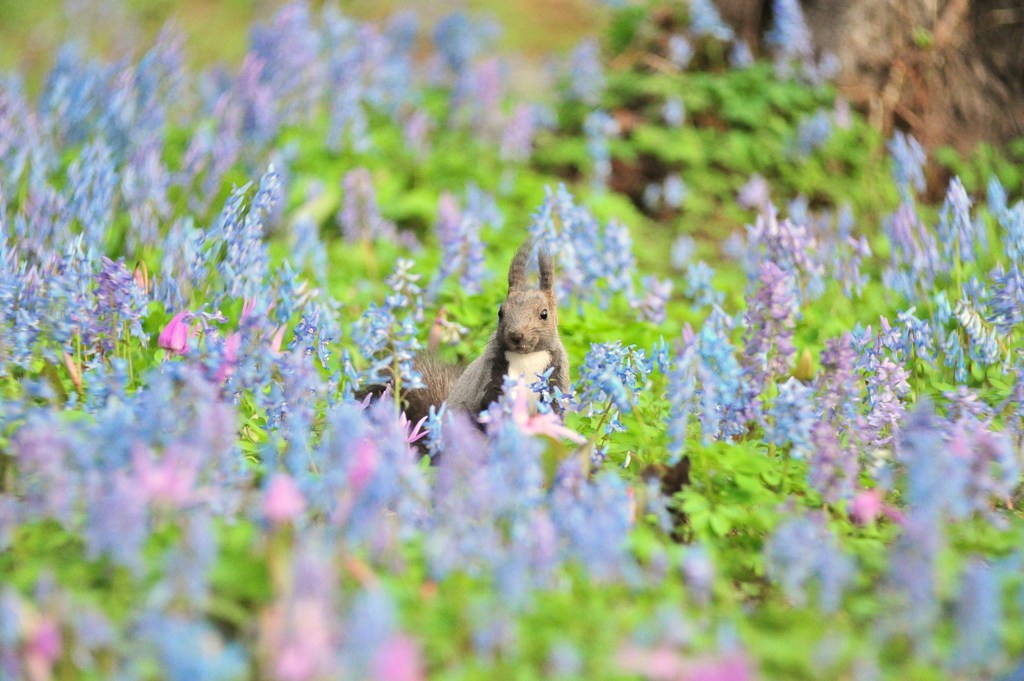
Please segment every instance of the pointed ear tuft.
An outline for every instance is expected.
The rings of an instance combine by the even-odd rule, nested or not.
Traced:
[[[538,254],[539,278],[539,286],[541,290],[548,291],[552,291],[554,283],[554,268],[552,254],[547,249],[541,249]]]
[[[508,275],[508,279],[509,291],[526,288],[526,270],[533,247],[532,239],[526,241],[520,246],[510,264]]]

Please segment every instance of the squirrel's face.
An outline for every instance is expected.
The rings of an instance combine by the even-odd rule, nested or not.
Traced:
[[[557,336],[557,311],[554,297],[551,292],[538,289],[519,290],[510,291],[506,300],[498,309],[498,319],[497,340],[505,351],[525,354],[548,348]]]

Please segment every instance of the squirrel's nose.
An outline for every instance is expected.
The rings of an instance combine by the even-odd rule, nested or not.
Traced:
[[[510,331],[508,334],[508,338],[510,342],[516,344],[520,343],[523,339],[523,333],[518,331]]]

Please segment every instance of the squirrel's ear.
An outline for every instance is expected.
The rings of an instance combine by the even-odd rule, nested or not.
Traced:
[[[526,270],[533,247],[533,240],[528,240],[520,246],[512,260],[509,269],[508,278],[509,291],[525,288],[526,276]]]
[[[538,254],[539,278],[539,286],[541,290],[548,291],[553,291],[554,277],[553,260],[550,252],[545,249],[541,249]]]

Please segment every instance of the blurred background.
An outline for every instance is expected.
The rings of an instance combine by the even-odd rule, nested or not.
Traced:
[[[269,19],[286,0],[123,0],[112,2],[89,0],[0,0],[0,71],[18,70],[30,76],[29,88],[34,88],[50,67],[57,47],[73,36],[106,53],[132,44],[137,50],[148,45],[167,22],[172,22],[189,36],[187,54],[193,66],[204,66],[220,62],[238,63],[244,55],[249,28],[256,21]],[[516,55],[531,71],[541,65],[548,53],[569,51],[584,35],[595,33],[607,11],[597,0],[466,0],[458,3],[447,0],[346,0],[336,4],[346,14],[361,19],[380,19],[399,11],[412,11],[423,20],[423,26],[432,26],[438,18],[459,9],[490,16],[501,25],[500,48]],[[319,11],[325,1],[314,0],[309,4]]]
[[[965,153],[981,141],[1005,143],[1024,135],[1024,2],[1015,0],[801,0],[816,50],[834,54],[841,68],[838,84],[841,93],[886,135],[895,129],[910,130],[928,149],[948,144]],[[196,65],[239,62],[244,52],[248,29],[256,19],[270,17],[283,0],[34,0],[0,0],[0,70],[27,73],[29,90],[33,92],[52,61],[54,50],[72,34],[99,50],[115,45],[147,45],[166,22],[171,21],[188,35],[188,58]],[[513,55],[514,89],[534,91],[543,80],[546,55],[566,52],[584,36],[600,32],[611,6],[640,5],[644,2],[583,0],[347,0],[338,3],[343,12],[362,19],[382,17],[399,10],[416,12],[428,27],[439,17],[459,9],[490,15],[501,25],[500,50]],[[725,21],[758,53],[763,34],[775,19],[772,0],[714,0]],[[311,2],[318,9],[323,0]]]

